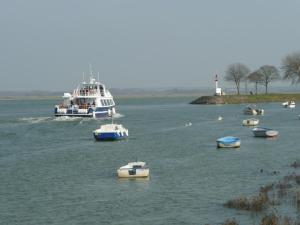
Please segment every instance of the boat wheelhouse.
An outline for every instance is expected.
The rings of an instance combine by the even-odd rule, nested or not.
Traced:
[[[115,108],[115,103],[113,97],[108,89],[106,89],[105,85],[96,80],[93,76],[92,71],[89,82],[83,81],[81,85],[75,89],[74,89],[72,94],[70,93],[64,93],[63,100],[62,104],[55,106],[54,113],[55,116],[85,117],[99,118],[104,117],[112,117],[116,113]]]

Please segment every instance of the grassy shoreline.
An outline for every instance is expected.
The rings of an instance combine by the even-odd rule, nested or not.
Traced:
[[[191,104],[234,104],[251,103],[272,102],[282,102],[291,100],[296,101],[300,101],[300,93],[272,93],[268,94],[246,95],[236,95],[214,96],[202,96],[198,98],[191,102]]]

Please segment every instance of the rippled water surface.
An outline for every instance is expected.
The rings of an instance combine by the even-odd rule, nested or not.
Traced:
[[[193,98],[184,98],[153,98],[121,99],[117,101],[119,114],[115,122],[123,124],[129,131],[130,138],[124,141],[112,142],[94,142],[92,131],[109,120],[103,120],[68,118],[54,118],[52,114],[55,101],[0,101],[0,224],[28,224],[32,225],[51,224],[69,225],[84,224],[160,225],[173,224],[219,224],[227,218],[236,217],[241,224],[253,224],[253,218],[249,213],[224,208],[223,203],[232,198],[241,195],[250,195],[256,192],[260,186],[278,179],[290,171],[289,164],[300,156],[298,144],[300,130],[298,117],[299,109],[283,109],[280,103],[259,104],[265,111],[265,116],[258,116],[262,126],[278,129],[280,137],[270,140],[254,138],[250,128],[241,126],[242,119],[248,118],[241,112],[246,105],[188,105]],[[138,180],[117,179],[115,169],[137,159],[147,162],[150,168],[150,178]],[[241,137],[241,148],[237,150],[228,149],[220,150],[216,149],[216,139],[228,135]],[[276,175],[272,174],[274,170],[281,172]],[[223,117],[223,121],[218,121],[219,116]]]

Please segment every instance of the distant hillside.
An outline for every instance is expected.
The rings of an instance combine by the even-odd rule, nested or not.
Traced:
[[[145,89],[139,88],[123,88],[125,89],[117,88],[110,88],[109,90],[115,98],[128,97],[150,97],[171,96],[169,97],[176,96],[192,96],[207,95],[213,92],[213,90],[207,89],[201,88],[203,89],[192,89],[176,88],[166,89],[160,88],[162,89],[149,88]],[[61,97],[65,91],[57,91],[53,92],[49,91],[41,91],[35,90],[37,91],[0,91],[0,99],[50,99],[61,98]]]

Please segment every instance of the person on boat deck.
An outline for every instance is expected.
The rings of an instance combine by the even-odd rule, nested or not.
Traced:
[[[92,105],[95,106],[95,101],[93,101]]]
[[[71,99],[70,103],[72,107],[73,105],[73,101]]]

